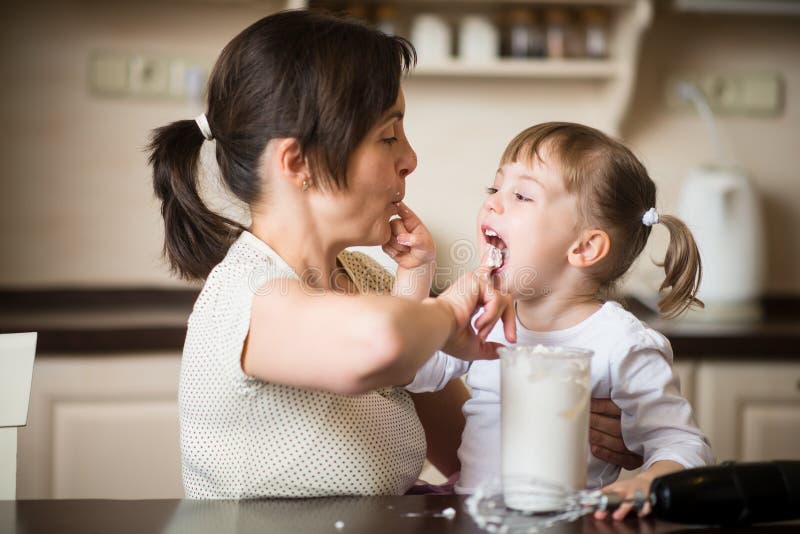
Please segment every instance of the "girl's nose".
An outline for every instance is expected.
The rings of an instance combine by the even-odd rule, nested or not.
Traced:
[[[493,194],[488,195],[485,202],[485,205],[488,211],[492,211],[501,214],[505,211],[504,210],[502,199],[501,192],[498,191]]]

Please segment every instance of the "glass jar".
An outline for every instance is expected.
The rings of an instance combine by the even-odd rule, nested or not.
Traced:
[[[600,59],[608,57],[608,14],[605,10],[598,8],[588,8],[583,10],[582,14],[582,18],[585,31],[585,52],[587,57]]]
[[[507,43],[506,48],[508,56],[521,58],[530,57],[541,57],[545,55],[546,48],[544,31],[535,12],[522,7],[509,10],[507,18],[508,24]]]
[[[375,11],[375,28],[388,35],[397,35],[401,32],[398,31],[398,10],[397,6],[390,4],[384,4],[378,6]]]
[[[546,29],[546,49],[548,58],[558,59],[566,57],[566,36],[568,20],[568,13],[562,8],[554,8],[547,9],[545,13]]]

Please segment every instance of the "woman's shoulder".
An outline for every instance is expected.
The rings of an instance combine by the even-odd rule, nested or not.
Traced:
[[[394,283],[394,276],[382,265],[376,260],[367,254],[359,251],[346,250],[339,254],[339,259],[351,275],[356,283],[362,291],[385,294],[391,293]]]
[[[262,294],[270,290],[270,281],[297,277],[291,268],[265,243],[249,232],[245,231],[233,242],[223,260],[212,269],[195,304],[194,311],[200,308],[215,307],[222,302],[229,303],[234,300],[249,304],[254,295]]]

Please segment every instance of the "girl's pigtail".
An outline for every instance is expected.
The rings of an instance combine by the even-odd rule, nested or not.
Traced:
[[[222,260],[231,244],[243,229],[241,225],[209,210],[200,197],[197,185],[197,168],[204,137],[194,120],[181,120],[155,130],[147,148],[150,164],[153,170],[153,184],[156,195],[161,202],[161,210],[165,227],[164,254],[168,260],[172,271],[182,278],[190,280],[201,280],[206,278],[214,266]]]
[[[660,215],[657,221],[666,227],[670,234],[670,240],[663,264],[656,264],[664,268],[666,276],[659,289],[660,292],[669,289],[668,293],[660,299],[658,303],[659,309],[666,319],[671,319],[676,317],[692,306],[704,307],[703,302],[696,298],[702,276],[702,265],[699,251],[695,241],[690,231],[683,221],[675,217],[667,215]]]

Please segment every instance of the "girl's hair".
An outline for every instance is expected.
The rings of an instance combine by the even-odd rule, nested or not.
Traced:
[[[626,146],[595,129],[574,123],[552,122],[537,125],[523,131],[512,140],[502,155],[501,165],[513,162],[524,162],[532,165],[535,158],[542,159],[542,149],[551,162],[557,162],[567,191],[577,196],[581,225],[600,228],[607,232],[611,240],[609,256],[588,271],[603,291],[608,293],[617,281],[626,273],[644,248],[652,228],[643,223],[643,215],[656,203],[656,187],[645,168]],[[704,306],[696,297],[702,274],[700,255],[692,234],[680,219],[669,215],[659,215],[659,222],[669,230],[670,240],[664,261],[658,265],[664,268],[666,276],[659,290],[669,290],[659,301],[659,309],[668,319],[677,316],[693,305]]]
[[[403,38],[388,36],[354,21],[308,11],[285,11],[260,19],[235,37],[223,50],[212,71],[207,88],[207,118],[216,146],[216,158],[223,182],[234,195],[249,206],[262,199],[262,187],[258,162],[269,140],[276,138],[296,138],[313,174],[315,185],[330,190],[347,188],[347,165],[350,155],[369,130],[397,100],[401,77],[417,63],[414,47]],[[181,120],[154,130],[148,149],[155,193],[162,204],[165,232],[164,252],[173,271],[185,279],[204,279],[225,254],[243,228],[237,223],[209,210],[198,195],[197,168],[201,147],[205,139],[194,120]]]

